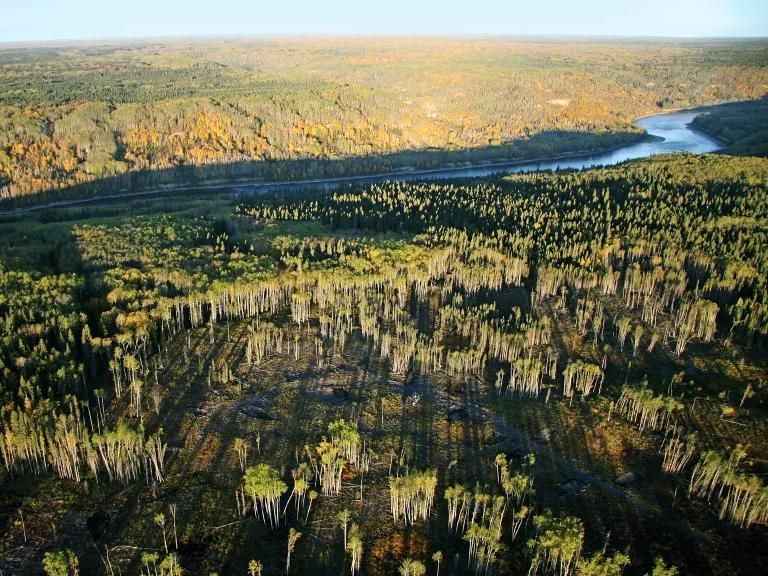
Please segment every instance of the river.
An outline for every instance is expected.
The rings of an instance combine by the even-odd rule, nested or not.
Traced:
[[[381,175],[361,176],[311,181],[233,185],[233,192],[247,196],[281,189],[314,188],[330,189],[349,183],[367,184],[385,181],[405,181],[459,178],[485,177],[494,174],[507,174],[560,169],[584,169],[600,166],[614,165],[624,161],[677,152],[683,152],[703,154],[723,149],[721,143],[705,134],[690,127],[690,123],[700,112],[691,110],[652,115],[637,120],[635,124],[655,138],[623,146],[607,151],[590,154],[529,162],[497,163],[492,165],[448,168],[422,171],[398,172]]]
[[[21,207],[4,212],[0,211],[0,215],[102,201],[116,201],[123,198],[179,193],[229,191],[236,197],[262,194],[282,190],[313,189],[332,189],[350,183],[367,184],[385,181],[406,181],[480,177],[496,174],[506,174],[559,169],[580,169],[617,164],[624,161],[675,152],[706,153],[719,150],[723,146],[716,140],[692,128],[688,125],[701,112],[693,110],[652,115],[638,120],[634,123],[656,139],[638,142],[603,152],[555,159],[526,162],[502,163],[464,167],[457,167],[420,171],[406,171],[389,173],[314,180],[205,185],[193,188],[165,188],[114,196],[101,196],[88,198],[56,201],[32,206]]]

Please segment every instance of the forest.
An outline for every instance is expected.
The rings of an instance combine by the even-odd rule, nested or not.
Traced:
[[[598,169],[426,182],[389,182],[248,196],[219,191],[124,199],[0,216],[0,574],[203,575],[462,575],[645,576],[762,574],[768,561],[768,419],[768,159],[748,156],[674,154]],[[612,48],[584,46],[578,58],[560,63],[548,43],[520,58],[551,58],[553,67],[582,66],[586,54],[610,66]],[[44,83],[34,93],[3,83],[6,106],[73,107],[68,101],[49,105]],[[89,62],[115,58],[167,62],[167,51],[88,49]],[[40,51],[40,71],[55,64],[65,86],[91,69],[72,70],[66,52]],[[361,60],[353,39],[311,64],[328,75],[338,59]],[[121,92],[91,84],[93,98],[113,98],[112,116],[131,103],[131,71]],[[624,121],[660,96],[649,90],[624,111]],[[256,50],[247,61],[254,70],[282,65]],[[710,60],[749,59],[722,42]],[[497,43],[472,43],[492,65]],[[665,47],[678,58],[692,57],[690,44]],[[4,75],[21,74],[6,51]],[[280,41],[270,51],[289,51],[290,41]],[[212,77],[234,73],[222,62]],[[361,79],[373,72],[359,61]],[[643,54],[644,43],[623,48]]]
[[[461,164],[531,159],[607,149],[643,138],[633,119],[659,111],[763,98],[768,84],[768,45],[764,40],[594,41],[498,38],[241,38],[198,40],[0,46],[0,204],[5,207],[64,198],[241,179],[292,180]],[[734,132],[716,129],[718,138],[742,138],[744,125]],[[714,123],[701,120],[704,131]]]
[[[725,104],[712,108],[705,108],[702,114],[696,117],[692,123],[693,127],[714,137],[726,144],[724,152],[731,155],[754,156],[768,156],[768,97],[757,100]]]

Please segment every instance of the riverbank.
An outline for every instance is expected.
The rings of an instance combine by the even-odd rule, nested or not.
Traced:
[[[701,113],[692,122],[692,128],[698,130],[719,141],[723,144],[723,151],[729,154],[745,156],[768,156],[768,97],[756,101],[736,102],[714,107],[701,107]]]
[[[86,204],[112,200],[126,199],[167,194],[177,194],[194,191],[211,192],[229,189],[235,191],[239,189],[294,187],[351,184],[375,180],[427,178],[445,174],[449,177],[451,173],[478,170],[488,170],[490,175],[496,171],[503,172],[517,167],[563,161],[571,161],[619,150],[635,143],[658,141],[658,137],[645,133],[638,133],[635,141],[574,152],[568,152],[556,155],[534,157],[526,159],[478,162],[447,163],[437,168],[421,169],[403,169],[386,172],[377,172],[355,175],[312,179],[290,180],[261,180],[250,177],[236,178],[210,179],[201,184],[187,185],[157,185],[143,190],[119,192],[70,198],[0,210],[0,217],[48,209]]]
[[[638,119],[634,125],[646,130],[631,141],[601,148],[526,159],[497,161],[449,163],[436,168],[420,169],[402,169],[380,172],[374,171],[362,174],[291,180],[265,180],[252,177],[209,179],[199,184],[169,185],[156,185],[131,192],[127,191],[70,198],[16,207],[0,212],[0,216],[7,216],[34,211],[120,199],[193,192],[213,192],[226,190],[239,195],[259,194],[283,188],[320,187],[334,187],[346,184],[366,184],[389,180],[404,180],[485,177],[499,173],[510,173],[564,169],[581,169],[602,165],[613,165],[625,161],[665,153],[683,152],[706,153],[722,148],[721,144],[691,126],[692,121],[700,112],[696,109],[651,115]]]

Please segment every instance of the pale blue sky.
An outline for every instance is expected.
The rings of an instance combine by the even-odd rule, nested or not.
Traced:
[[[768,0],[572,0],[259,0],[128,0],[113,2],[106,0],[0,0],[0,41],[107,38],[175,35],[268,34],[517,34],[674,36],[768,36]]]

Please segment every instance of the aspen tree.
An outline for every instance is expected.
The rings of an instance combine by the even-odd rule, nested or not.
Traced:
[[[247,445],[245,441],[241,438],[234,438],[234,448],[238,457],[239,464],[242,472],[244,473],[247,465]]]
[[[261,517],[266,526],[268,520],[270,525],[273,529],[279,527],[281,514],[280,509],[280,499],[287,490],[287,486],[280,478],[278,472],[267,464],[260,464],[247,468],[243,477],[243,493],[251,496],[254,516]]]
[[[341,489],[341,480],[346,461],[341,455],[339,447],[330,442],[324,440],[312,447],[307,446],[306,451],[314,470],[314,476],[320,484],[324,495],[337,495]]]
[[[567,516],[555,516],[546,510],[543,514],[534,516],[535,538],[528,541],[528,547],[532,554],[532,558],[529,575],[544,573],[553,574],[557,576],[568,576],[575,571],[582,547],[584,536],[584,526],[578,518]]]
[[[615,405],[616,410],[630,421],[638,426],[641,431],[647,428],[654,430],[659,430],[672,423],[675,416],[683,407],[679,401],[661,394],[657,396],[648,388],[648,384],[645,380],[639,388],[626,385],[622,388],[622,393]]]
[[[759,477],[741,472],[739,468],[746,454],[742,446],[737,445],[727,458],[715,451],[708,451],[702,454],[694,467],[689,485],[689,494],[694,494],[700,497],[710,499],[714,496],[720,505],[719,519],[728,519],[730,523],[745,528],[755,524],[768,525],[768,489]]]
[[[343,547],[346,551],[347,547],[347,532],[348,524],[351,518],[351,512],[345,508],[337,514],[336,518],[343,532]]]
[[[457,533],[462,525],[467,515],[468,508],[471,495],[462,485],[456,485],[447,487],[445,491],[444,496],[448,506],[448,523],[449,531],[453,534]]]
[[[144,447],[145,457],[145,468],[148,481],[150,480],[160,483],[164,481],[164,470],[165,454],[167,450],[167,444],[162,441],[162,428],[158,432],[150,436],[145,443]]]
[[[129,387],[131,394],[131,402],[136,418],[140,418],[141,403],[143,386],[144,386],[144,382],[138,378],[134,378],[129,382]]]
[[[400,576],[424,576],[426,573],[426,568],[423,563],[417,560],[410,558],[406,558],[401,564],[399,571]]]
[[[308,521],[308,520],[311,510],[312,504],[317,497],[318,497],[318,493],[314,490],[310,490],[308,495],[309,507],[308,505],[307,513],[305,519],[305,525]]]
[[[495,464],[497,481],[499,483],[501,483],[501,479],[502,469],[506,468],[508,464],[507,460],[506,455],[502,453],[498,453],[495,458],[494,463]]]
[[[652,330],[650,334],[650,339],[649,344],[647,350],[649,352],[653,352],[654,347],[660,340],[661,336],[657,330]]]
[[[361,439],[356,425],[346,422],[343,418],[329,424],[328,429],[332,444],[338,448],[341,455],[345,460],[354,466],[359,469],[364,465],[363,453]]]
[[[52,552],[46,552],[42,562],[43,568],[47,576],[78,576],[79,572],[79,562],[77,557],[72,551],[67,549],[67,550]]]
[[[161,392],[159,387],[156,385],[152,387],[150,393],[150,397],[156,416],[160,416],[160,411],[162,400]]]
[[[520,507],[528,496],[534,494],[533,483],[533,477],[528,473],[530,468],[535,461],[535,457],[531,454],[528,454],[526,463],[521,471],[512,472],[508,466],[501,468],[500,484],[505,496],[508,500],[512,500],[516,507]]]
[[[291,308],[293,320],[298,324],[302,324],[308,322],[310,313],[311,295],[309,292],[293,292],[291,303]]]
[[[626,566],[630,564],[630,558],[625,554],[617,552],[610,556],[606,555],[604,550],[589,558],[579,558],[576,568],[576,576],[621,576]]]
[[[299,516],[300,511],[303,507],[305,495],[309,487],[309,482],[304,478],[296,478],[294,482],[294,486],[289,499],[293,498],[297,521]],[[285,514],[288,504],[287,503],[283,513]]]
[[[302,533],[298,531],[291,527],[289,530],[288,539],[287,549],[286,566],[286,575],[290,574],[291,556],[295,548],[295,545],[302,535]]]
[[[502,390],[504,386],[504,381],[505,371],[501,368],[497,373],[495,382],[494,387],[498,396],[500,396]]]
[[[349,534],[346,545],[346,550],[350,552],[351,558],[351,572],[352,576],[355,576],[360,569],[363,550],[363,538],[362,531],[356,523],[352,523],[350,527]]]
[[[645,576],[678,576],[679,573],[677,568],[674,566],[667,566],[663,559],[659,557],[657,557],[654,562],[654,566],[651,573]]]
[[[752,383],[750,381],[747,385],[739,403],[739,407],[743,407],[744,404],[747,399],[752,398],[755,394]]]
[[[644,330],[641,324],[637,323],[634,327],[632,331],[633,351],[633,357],[636,357],[639,347],[641,339],[644,333]]]
[[[544,367],[541,361],[535,358],[522,358],[512,363],[512,370],[509,382],[506,390],[506,394],[513,393],[517,393],[522,396],[533,398],[539,395],[543,387]]]
[[[249,576],[262,576],[263,564],[259,561],[251,559],[248,565]]]
[[[600,389],[604,380],[604,374],[601,367],[579,360],[569,362],[563,373],[564,387],[563,392],[564,396],[570,399],[572,404],[573,398],[578,391],[584,399],[595,391]]]
[[[168,547],[167,543],[165,526],[166,522],[165,516],[163,513],[159,513],[154,516],[154,520],[155,524],[161,528],[165,553],[168,554]]]
[[[115,480],[125,483],[135,480],[138,476],[142,464],[145,446],[142,441],[142,434],[131,429],[124,423],[120,422],[115,430],[105,430],[105,434],[92,436],[92,441],[101,462],[111,481]],[[158,481],[162,481],[162,459],[165,449],[158,436],[150,439],[151,457],[147,461],[152,463],[153,471],[147,476],[161,477]]]
[[[160,576],[181,576],[182,572],[181,566],[177,554],[173,553],[166,556],[159,564],[160,570]]]
[[[679,474],[686,466],[695,454],[697,449],[698,438],[696,432],[688,435],[685,439],[679,439],[679,433],[664,440],[661,451],[663,457],[662,466],[663,471],[668,474]]]
[[[389,476],[391,509],[394,521],[402,518],[407,526],[411,526],[417,520],[427,520],[430,514],[437,482],[437,475],[435,470],[419,471],[414,470],[403,476]]]
[[[97,401],[97,412],[98,416],[97,420],[99,432],[106,427],[106,419],[105,404],[104,400],[106,393],[103,388],[95,389],[93,393]]]
[[[716,303],[704,299],[692,298],[680,303],[669,326],[671,335],[676,341],[675,352],[678,356],[682,354],[690,340],[696,337],[706,342],[711,341],[715,333],[717,316],[719,309]]]
[[[520,530],[529,517],[531,510],[528,506],[522,506],[517,509],[513,509],[512,513],[511,530],[511,540],[514,542],[519,534]]]
[[[174,546],[177,551],[178,549],[177,526],[176,522],[177,514],[177,504],[172,502],[169,506],[169,510],[171,514],[174,538]]]
[[[157,562],[159,559],[159,554],[156,552],[143,552],[141,556],[141,561],[144,566],[146,570],[146,576],[152,576],[153,573],[157,575]],[[154,570],[150,571],[150,565],[151,565]]]
[[[440,570],[440,565],[442,561],[443,557],[443,555],[442,551],[437,551],[432,555],[432,559],[437,565],[436,572],[435,576],[439,576]]]
[[[626,338],[630,331],[631,327],[631,320],[629,317],[623,316],[616,321],[616,327],[620,349],[623,351]]]

